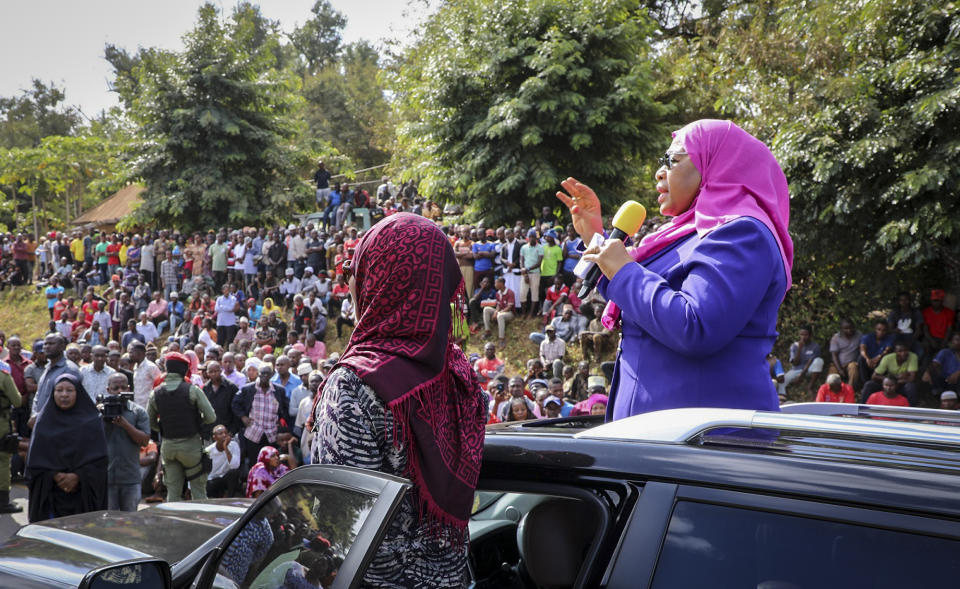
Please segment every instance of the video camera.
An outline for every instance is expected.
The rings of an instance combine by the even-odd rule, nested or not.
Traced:
[[[133,401],[134,397],[133,393],[129,392],[123,392],[118,394],[104,393],[97,394],[96,399],[96,404],[104,420],[111,421],[115,418],[121,416],[126,401]]]

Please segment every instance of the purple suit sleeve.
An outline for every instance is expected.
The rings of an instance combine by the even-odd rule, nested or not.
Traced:
[[[711,355],[730,343],[743,329],[753,316],[769,287],[775,272],[780,272],[782,264],[775,243],[771,250],[772,235],[764,235],[762,226],[747,220],[731,222],[711,232],[698,243],[683,264],[682,285],[675,291],[664,278],[638,264],[629,264],[621,269],[606,286],[605,295],[622,309],[622,321],[635,325],[675,352],[694,357]]]

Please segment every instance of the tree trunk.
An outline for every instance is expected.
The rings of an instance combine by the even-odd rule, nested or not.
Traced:
[[[34,234],[34,238],[39,242],[39,231],[37,211],[36,197],[35,194],[31,194],[32,211],[33,215]]]

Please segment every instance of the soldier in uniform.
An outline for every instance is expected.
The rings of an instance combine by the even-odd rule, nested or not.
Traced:
[[[12,409],[21,405],[22,398],[10,373],[10,367],[4,362],[0,362],[0,392],[2,396],[0,400],[0,438],[12,432],[11,425]],[[22,512],[22,507],[18,506],[10,501],[11,471],[11,463],[12,453],[0,450],[0,513],[15,513]]]
[[[195,500],[206,499],[206,478],[202,463],[201,424],[213,424],[216,420],[216,412],[201,389],[190,384],[187,379],[190,361],[180,353],[170,353],[165,356],[167,372],[164,383],[150,393],[147,410],[151,428],[161,433],[160,452],[167,490],[166,501],[180,501],[185,478],[190,484],[191,497]]]

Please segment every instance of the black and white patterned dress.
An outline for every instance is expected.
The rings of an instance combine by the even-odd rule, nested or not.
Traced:
[[[397,476],[404,476],[407,466],[406,449],[394,445],[391,436],[393,416],[373,390],[348,368],[340,366],[329,375],[316,410],[314,430],[315,436],[313,463],[346,465],[378,471]],[[440,538],[419,517],[419,501],[416,486],[403,499],[382,543],[364,576],[363,587],[415,589],[464,587],[467,569],[466,538],[458,547]]]

